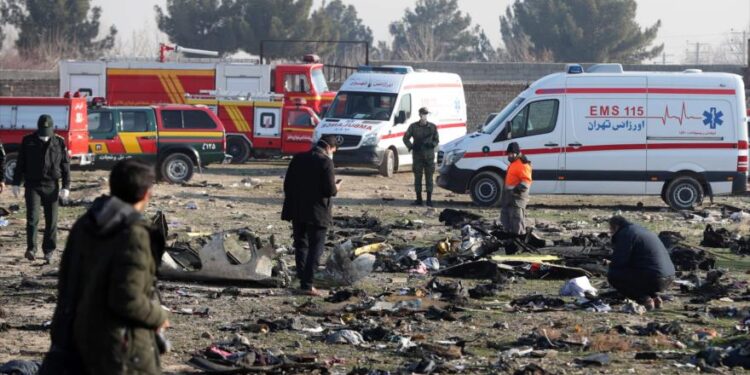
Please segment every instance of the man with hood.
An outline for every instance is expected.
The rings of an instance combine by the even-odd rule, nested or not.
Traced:
[[[426,192],[426,202],[427,206],[433,206],[432,198],[433,188],[433,176],[435,169],[435,158],[436,148],[439,144],[439,137],[438,130],[435,124],[427,121],[427,115],[430,113],[426,107],[419,108],[419,121],[410,124],[402,139],[409,152],[412,152],[413,163],[412,168],[414,176],[414,186],[416,195],[416,199],[412,204],[420,207],[423,203],[422,196],[422,176],[424,173]]]
[[[295,155],[289,165],[284,181],[284,201],[282,211],[282,220],[291,221],[293,229],[293,246],[295,250],[295,268],[302,292],[314,296],[319,296],[320,292],[314,288],[313,283],[314,274],[318,267],[320,258],[323,252],[326,238],[327,228],[332,225],[332,198],[338,193],[341,181],[336,181],[334,172],[333,155],[337,148],[336,135],[324,135],[309,151]]]
[[[669,288],[675,277],[675,268],[668,252],[663,243],[656,234],[641,226],[631,223],[621,216],[616,215],[610,218],[609,223],[612,239],[613,251],[607,277],[611,286],[628,298],[633,300],[642,305],[648,310],[661,308],[663,301],[658,294]]]
[[[37,247],[37,230],[39,219],[39,207],[43,207],[45,219],[45,225],[42,246],[45,262],[49,263],[56,248],[57,236],[58,199],[67,200],[69,195],[70,181],[69,155],[63,138],[55,134],[53,120],[50,115],[41,115],[37,122],[37,131],[24,137],[20,146],[12,183],[12,190],[15,197],[20,194],[20,187],[23,182],[25,188],[27,248],[25,254],[26,258],[33,261],[36,257]],[[62,180],[62,189],[60,189],[60,180]]]
[[[62,255],[59,273],[58,297],[51,328],[52,346],[44,361],[40,375],[53,374],[140,374],[161,374],[157,335],[169,326],[168,315],[156,297],[156,270],[164,245],[163,239],[141,215],[149,202],[155,177],[152,167],[136,158],[119,161],[111,170],[109,182],[111,195],[97,198],[90,209],[74,223]]]
[[[501,199],[501,223],[505,232],[517,235],[523,235],[526,231],[524,222],[526,214],[526,209],[529,199],[529,192],[532,182],[532,173],[531,162],[521,153],[520,146],[515,142],[511,142],[507,148],[507,158],[510,163],[507,169],[504,184],[504,190]]]

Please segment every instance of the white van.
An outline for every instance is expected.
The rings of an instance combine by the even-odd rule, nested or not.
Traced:
[[[533,174],[532,194],[605,194],[659,195],[674,209],[688,209],[701,202],[704,196],[745,192],[748,173],[748,134],[744,83],[741,76],[724,73],[703,73],[697,69],[677,73],[649,72],[624,72],[620,64],[599,64],[584,73],[581,65],[569,65],[565,72],[548,75],[535,82],[510,103],[483,129],[442,146],[438,155],[439,170],[438,185],[453,192],[470,193],[474,202],[482,206],[496,205],[501,199],[503,175],[508,163],[505,156],[508,143],[515,141],[532,162]]]
[[[382,175],[389,177],[399,169],[412,164],[412,157],[401,140],[409,125],[419,119],[418,108],[427,107],[430,112],[427,120],[437,125],[441,145],[466,134],[466,107],[462,81],[457,74],[417,71],[407,66],[393,66],[375,67],[363,66],[345,81],[323,119],[315,129],[314,140],[319,139],[322,135],[335,134],[340,145],[334,156],[335,166],[357,166],[378,168]]]

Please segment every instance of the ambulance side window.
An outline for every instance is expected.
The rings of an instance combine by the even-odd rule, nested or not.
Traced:
[[[511,122],[511,138],[517,138],[535,135],[545,134],[553,131],[557,121],[558,110],[559,104],[558,100],[552,99],[533,102],[528,104],[524,109],[517,114]]]
[[[401,103],[400,101],[398,112],[396,112],[397,116],[401,111],[404,111],[406,115],[405,117],[407,120],[412,117],[411,116],[411,94],[405,94],[401,99]]]

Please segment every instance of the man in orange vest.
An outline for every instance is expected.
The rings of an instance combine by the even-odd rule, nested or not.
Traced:
[[[508,161],[510,162],[506,173],[504,185],[504,191],[502,195],[501,223],[505,232],[520,235],[526,234],[524,222],[526,214],[526,208],[529,198],[529,192],[532,182],[532,175],[531,162],[522,154],[518,143],[513,142],[508,145],[507,152]]]

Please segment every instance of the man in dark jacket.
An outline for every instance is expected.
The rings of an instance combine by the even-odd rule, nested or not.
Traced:
[[[284,189],[285,197],[282,212],[282,220],[292,221],[297,276],[300,280],[300,288],[306,293],[313,295],[321,295],[313,286],[313,278],[323,252],[327,230],[332,224],[332,205],[331,198],[336,195],[340,186],[340,181],[336,181],[334,173],[333,154],[337,148],[336,136],[332,135],[324,135],[310,151],[295,155],[289,165],[284,182]]]
[[[28,260],[35,260],[37,248],[37,228],[39,220],[39,207],[43,207],[45,219],[45,227],[42,245],[45,261],[49,263],[56,248],[57,233],[58,199],[67,199],[69,195],[70,183],[70,177],[69,158],[64,139],[54,134],[54,127],[52,117],[48,115],[41,115],[38,120],[36,133],[25,136],[22,140],[13,177],[13,194],[18,197],[20,190],[20,186],[23,182],[25,187],[27,248],[25,256]],[[59,183],[62,179],[62,191]]]
[[[138,159],[127,159],[113,166],[109,179],[111,195],[97,198],[91,207],[73,226],[61,259],[58,288],[58,300],[52,320],[52,346],[45,360],[41,374],[67,374],[60,369],[65,368],[69,374],[161,374],[156,333],[168,327],[168,315],[156,297],[155,287],[158,250],[152,246],[152,229],[142,216],[150,198],[155,175],[151,167]],[[76,372],[76,366],[85,370]]]
[[[609,221],[610,229],[612,236],[613,252],[608,274],[608,280],[611,286],[627,297],[643,305],[649,310],[662,307],[662,300],[657,294],[669,288],[674,279],[675,268],[665,247],[657,235],[640,226],[631,223],[621,216],[613,216]]]
[[[439,143],[439,136],[437,128],[435,124],[427,121],[427,116],[430,112],[423,106],[419,111],[420,120],[411,124],[404,135],[402,140],[408,150],[412,153],[413,163],[412,168],[414,176],[414,186],[416,195],[416,199],[412,204],[419,206],[423,205],[422,194],[422,176],[424,173],[427,197],[426,195],[426,201],[428,206],[432,206],[433,176],[435,169],[435,150]]]

